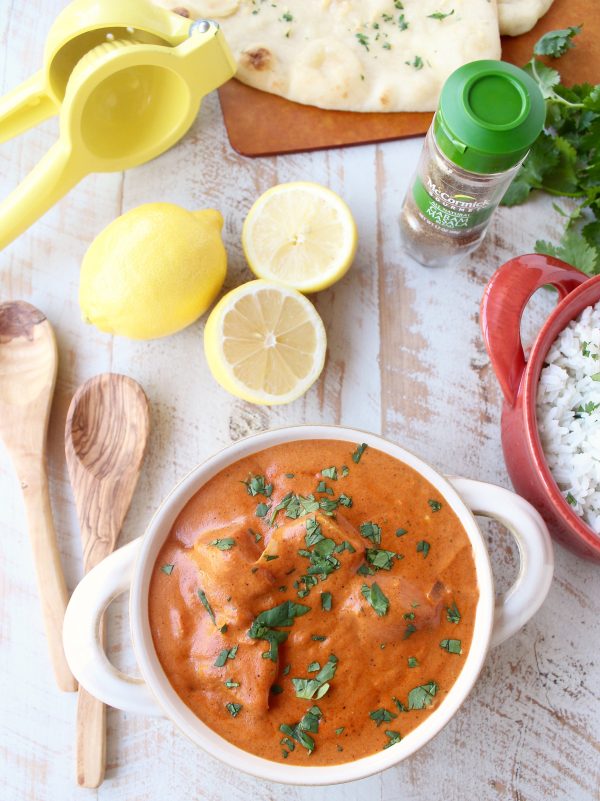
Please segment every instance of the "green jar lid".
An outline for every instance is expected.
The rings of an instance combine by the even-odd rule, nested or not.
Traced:
[[[451,74],[443,86],[438,110],[434,122],[434,131],[437,144],[446,157],[462,168],[477,173],[498,173],[511,168],[523,158],[542,130],[545,118],[545,103],[540,90],[535,82],[526,72],[509,63],[491,60],[479,60],[464,65]]]

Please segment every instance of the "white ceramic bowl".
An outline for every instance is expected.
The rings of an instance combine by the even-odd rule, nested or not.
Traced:
[[[144,536],[119,549],[92,570],[74,590],[64,620],[64,643],[67,659],[76,678],[89,692],[111,706],[142,714],[167,716],[197,745],[232,767],[268,780],[301,785],[324,785],[359,779],[385,769],[410,756],[441,730],[462,704],[477,679],[489,648],[497,645],[517,631],[540,607],[549,589],[553,571],[553,552],[546,525],[533,507],[517,495],[500,487],[463,478],[446,478],[413,454],[375,435],[348,428],[329,426],[299,426],[265,432],[236,442],[202,463],[177,485],[156,512]],[[175,519],[188,500],[220,470],[253,453],[288,441],[327,439],[366,443],[411,466],[436,488],[460,519],[472,544],[480,592],[472,643],[459,677],[437,709],[425,721],[394,746],[367,757],[341,765],[306,767],[289,765],[261,758],[242,750],[220,737],[191,712],[172,688],[155,654],[148,618],[148,596],[152,567]],[[143,680],[122,674],[107,659],[99,637],[99,623],[104,610],[116,596],[130,590],[130,624],[134,649]],[[495,598],[493,577],[485,541],[473,516],[473,512],[497,519],[513,534],[519,549],[521,570],[513,586],[504,594]]]

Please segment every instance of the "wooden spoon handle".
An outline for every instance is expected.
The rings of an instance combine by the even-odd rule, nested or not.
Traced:
[[[106,750],[106,705],[88,693],[84,688],[80,686],[78,695],[77,712],[76,760],[77,782],[79,786],[90,788],[98,788],[103,781],[105,772]]]
[[[68,600],[68,595],[56,539],[49,496],[47,475],[44,457],[40,455],[20,457],[16,466],[23,493],[30,539],[34,560],[39,595],[41,600],[44,625],[56,682],[62,691],[77,691],[77,683],[71,673],[64,654],[62,640],[62,627],[64,615]]]

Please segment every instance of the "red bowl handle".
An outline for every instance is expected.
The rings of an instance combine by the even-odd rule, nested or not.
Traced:
[[[510,259],[495,272],[487,286],[481,303],[480,320],[483,335],[492,365],[507,403],[514,405],[526,363],[520,333],[521,316],[535,290],[551,283],[557,289],[561,300],[590,277],[556,258],[541,254],[529,254]]]

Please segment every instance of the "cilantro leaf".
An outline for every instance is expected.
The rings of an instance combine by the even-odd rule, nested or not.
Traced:
[[[205,592],[201,589],[198,589],[197,593],[200,600],[202,604],[208,613],[214,625],[216,625],[216,621],[214,612],[209,602]]]
[[[295,618],[303,615],[310,611],[310,607],[288,600],[268,610],[261,612],[254,620],[247,635],[252,639],[265,639],[269,644],[269,650],[262,654],[263,658],[276,662],[278,658],[278,646],[288,638],[289,632],[275,630],[275,626],[291,626]]]
[[[363,584],[361,588],[361,592],[378,616],[383,616],[387,614],[389,607],[389,601],[380,588],[378,584],[375,581],[370,588],[367,584]]]
[[[380,526],[375,523],[369,522],[360,524],[359,530],[362,536],[372,541],[374,544],[379,545],[381,542],[381,530]]]
[[[448,17],[454,15],[455,11],[453,8],[450,12],[446,13],[440,12],[436,12],[429,15],[427,15],[429,19],[430,18],[441,21]]]
[[[328,691],[330,687],[329,681],[334,677],[336,672],[338,659],[334,654],[331,654],[326,664],[319,671],[315,677],[310,679],[298,678],[291,678],[296,693],[296,697],[308,700],[318,700],[324,696]]]
[[[430,681],[425,684],[416,687],[411,690],[408,695],[408,710],[416,710],[423,709],[430,706],[436,693],[439,688],[435,681]]]
[[[439,644],[442,649],[448,651],[448,653],[460,655],[462,652],[461,641],[457,639],[443,639]]]
[[[461,615],[459,611],[455,602],[453,602],[447,609],[446,617],[448,621],[455,624],[459,623],[461,619]]]
[[[554,256],[576,267],[589,275],[597,274],[600,270],[600,250],[592,245],[586,240],[573,231],[567,231],[561,239],[559,246],[543,240],[537,240],[535,244],[535,252]]]
[[[221,550],[230,550],[237,543],[233,537],[228,538],[216,539],[210,542],[209,546],[215,547]]]
[[[386,749],[402,740],[400,733],[392,730],[385,730],[385,734],[390,740],[384,745],[384,749]]]
[[[388,722],[398,717],[396,714],[384,708],[379,708],[369,713],[369,718],[375,722],[378,728],[382,722]]]
[[[556,58],[562,55],[574,46],[573,37],[581,32],[582,26],[580,25],[548,32],[539,39],[535,44],[533,52],[537,55],[547,55]]]

